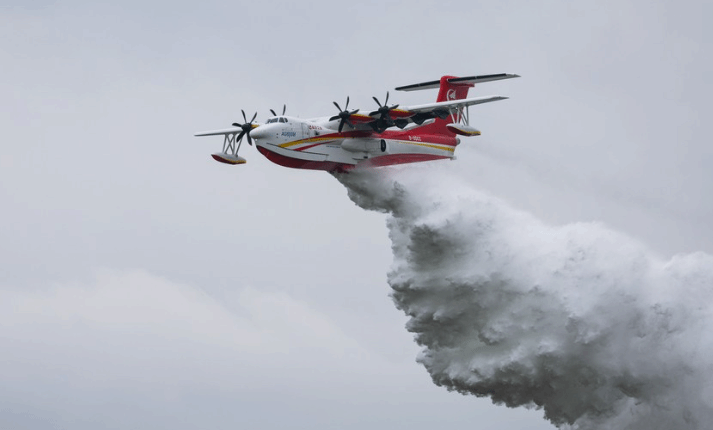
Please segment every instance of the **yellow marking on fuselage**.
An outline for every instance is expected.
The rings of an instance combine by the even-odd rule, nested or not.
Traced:
[[[277,146],[284,148],[288,148],[299,145],[303,144],[335,140],[340,138],[335,139],[336,136],[330,136],[326,137],[314,137],[286,143]],[[414,145],[431,148],[450,152],[454,152],[455,147],[445,146],[438,146],[435,144],[420,143],[416,142],[399,140],[396,142],[400,143]]]
[[[330,137],[315,137],[306,139],[302,139],[297,141],[290,142],[279,145],[278,146],[282,148],[287,148],[298,145],[302,144],[318,142],[325,141],[335,140],[334,136]]]
[[[438,146],[431,144],[420,143],[408,141],[400,141],[398,142],[408,144],[415,145],[436,149],[452,152],[454,152],[455,148],[456,147],[446,147]]]

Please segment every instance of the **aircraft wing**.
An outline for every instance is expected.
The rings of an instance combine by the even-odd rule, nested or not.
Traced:
[[[481,97],[453,100],[410,106],[400,106],[394,109],[389,109],[389,116],[392,122],[385,124],[383,119],[380,120],[381,115],[378,111],[374,111],[367,115],[359,115],[358,126],[362,124],[368,125],[375,130],[382,130],[386,127],[395,126],[403,128],[410,123],[414,123],[421,125],[425,121],[436,117],[445,118],[449,115],[466,107],[479,104],[503,100],[509,98],[504,96],[495,95]],[[353,118],[358,115],[352,115]]]
[[[206,136],[225,135],[234,134],[238,134],[242,132],[242,128],[238,127],[234,127],[227,129],[207,131],[196,133],[195,132],[194,136],[199,137]]]
[[[418,113],[428,113],[440,111],[449,111],[453,109],[465,107],[473,105],[497,101],[506,99],[509,97],[501,96],[485,96],[481,97],[464,99],[431,103],[406,107],[400,107],[400,110],[408,111],[415,114]]]

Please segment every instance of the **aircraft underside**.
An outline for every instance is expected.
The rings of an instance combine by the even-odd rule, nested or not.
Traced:
[[[308,149],[301,151],[297,149],[293,150],[277,145],[264,142],[255,142],[259,152],[272,162],[285,167],[316,170],[335,171],[347,171],[357,167],[374,167],[425,161],[453,158],[454,148],[449,146],[419,142],[406,142],[398,140],[384,139],[351,139],[355,141],[323,143],[316,146],[305,145]],[[346,151],[343,146],[347,146],[351,149]]]

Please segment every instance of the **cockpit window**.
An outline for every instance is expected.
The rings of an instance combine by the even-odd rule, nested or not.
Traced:
[[[276,122],[283,123],[287,123],[289,122],[287,118],[281,117],[278,117],[274,118],[268,119],[266,123],[278,123]]]

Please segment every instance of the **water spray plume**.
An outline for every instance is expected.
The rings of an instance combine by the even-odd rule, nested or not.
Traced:
[[[443,166],[412,167],[402,170],[360,171],[338,176],[354,202],[362,208],[387,213],[394,260],[388,279],[396,306],[409,317],[407,328],[423,348],[417,360],[427,369],[436,384],[461,393],[487,397],[497,404],[541,408],[552,423],[562,429],[701,429],[713,427],[713,338],[709,327],[713,326],[713,257],[703,253],[676,256],[662,262],[638,242],[596,223],[576,223],[554,228],[496,199],[466,186],[445,172]]]

